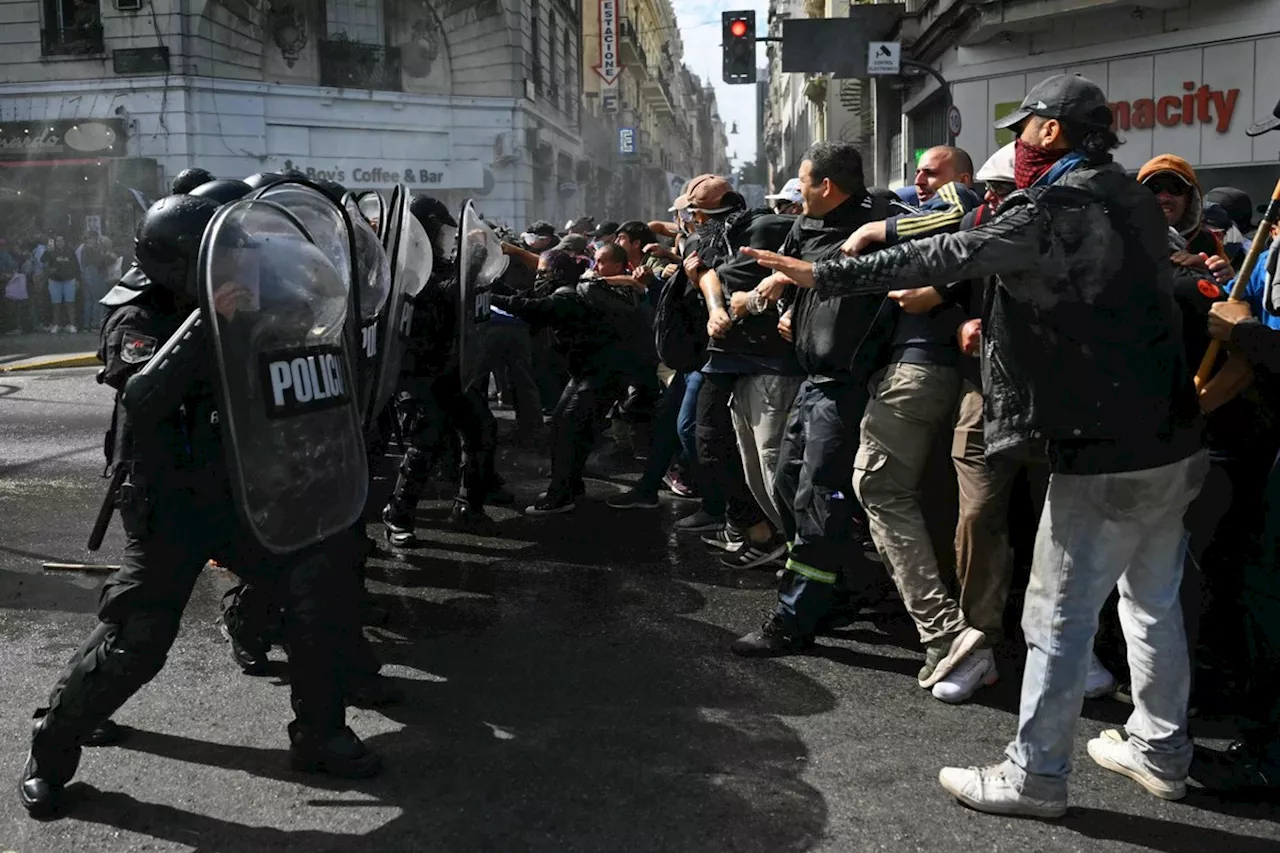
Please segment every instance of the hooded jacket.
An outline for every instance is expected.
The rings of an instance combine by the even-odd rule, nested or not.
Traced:
[[[1144,184],[1150,178],[1162,172],[1170,172],[1187,182],[1190,188],[1188,203],[1181,220],[1171,225],[1187,242],[1187,251],[1196,254],[1201,252],[1226,256],[1222,245],[1212,233],[1203,227],[1204,209],[1203,193],[1194,170],[1186,160],[1175,155],[1163,154],[1148,161],[1138,172],[1138,181]]]
[[[816,296],[883,293],[904,286],[940,285],[959,279],[992,276],[984,306],[982,359],[987,454],[1009,453],[1041,438],[1048,439],[1054,470],[1069,474],[1097,474],[1149,469],[1182,460],[1199,449],[1201,421],[1182,342],[1180,320],[1174,299],[1167,226],[1154,195],[1127,176],[1118,164],[1080,164],[1053,182],[1011,194],[992,221],[975,229],[913,241],[863,257],[838,259],[814,266]]]

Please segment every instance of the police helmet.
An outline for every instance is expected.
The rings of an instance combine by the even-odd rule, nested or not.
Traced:
[[[285,180],[284,176],[275,172],[261,172],[245,177],[244,182],[253,190],[258,190]]]
[[[428,195],[415,195],[409,205],[411,213],[423,227],[429,237],[436,258],[447,262],[452,260],[456,254],[458,228],[456,220],[442,201]]]
[[[294,182],[299,181],[309,181],[310,179],[306,173],[296,169],[285,169],[278,173],[283,179]]]
[[[175,177],[171,185],[171,193],[176,194],[186,194],[200,186],[214,180],[214,176],[205,169],[197,168],[190,168],[182,171]]]
[[[347,192],[346,188],[337,182],[327,179],[321,178],[313,181],[313,184],[335,203],[342,207],[343,199]]]
[[[149,208],[139,226],[135,241],[135,254],[139,269],[156,284],[194,299],[194,279],[191,275],[206,227],[220,207],[219,203],[211,198],[188,195],[172,195],[158,201]]]
[[[188,194],[198,197],[208,198],[220,204],[226,204],[240,199],[252,192],[251,187],[243,181],[232,179],[223,179],[221,180],[213,180],[198,187]]]

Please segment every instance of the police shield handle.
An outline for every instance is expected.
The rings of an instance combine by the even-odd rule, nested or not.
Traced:
[[[1249,280],[1259,257],[1271,241],[1271,230],[1280,220],[1280,180],[1274,190],[1265,214],[1259,225],[1247,255],[1237,275],[1229,297],[1229,301],[1240,301],[1244,294]],[[1195,377],[1195,385],[1198,392],[1203,393],[1207,390],[1206,385],[1220,350],[1221,342],[1215,339],[1210,342]]]

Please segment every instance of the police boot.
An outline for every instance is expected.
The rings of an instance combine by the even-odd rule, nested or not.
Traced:
[[[391,545],[399,547],[412,547],[417,545],[418,541],[415,534],[415,502],[410,502],[394,496],[384,509],[382,515],[386,538]]]
[[[34,726],[31,748],[21,777],[19,791],[21,803],[31,816],[38,819],[46,819],[54,815],[60,803],[64,788],[74,775],[79,763],[81,751],[70,738],[58,738],[49,732],[45,716],[47,709],[36,711],[37,720]]]
[[[290,763],[294,770],[311,773],[326,773],[335,777],[354,779],[371,777],[380,774],[382,767],[382,761],[379,755],[368,749],[349,727],[344,727],[336,732],[319,733],[302,728],[294,722],[289,724],[290,746]]]
[[[243,587],[237,587],[230,590],[224,595],[222,619],[219,626],[222,634],[229,642],[233,658],[245,674],[253,676],[268,675],[270,665],[268,654],[271,645],[261,634],[258,629],[266,629],[266,625],[250,625],[239,599],[238,594]]]
[[[479,533],[491,532],[496,526],[492,518],[481,509],[476,509],[469,504],[461,502],[455,502],[449,518],[451,526],[462,532]]]

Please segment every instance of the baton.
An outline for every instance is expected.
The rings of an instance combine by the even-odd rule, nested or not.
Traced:
[[[87,545],[88,550],[92,552],[96,551],[100,548],[116,506],[117,496],[121,485],[128,470],[129,466],[122,462],[118,462],[115,466],[112,477],[102,504],[100,508],[90,535]]]
[[[1280,219],[1280,181],[1278,181],[1262,220],[1259,225],[1251,245],[1229,295],[1228,301],[1235,302],[1242,301],[1247,285],[1260,254],[1272,240],[1270,230]],[[1195,376],[1195,387],[1198,393],[1204,388],[1222,346],[1221,340],[1211,340]]]

